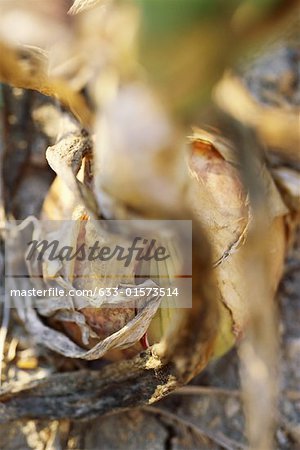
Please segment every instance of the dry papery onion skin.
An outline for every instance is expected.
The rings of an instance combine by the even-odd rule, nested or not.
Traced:
[[[200,130],[196,130],[190,139],[191,151],[188,163],[189,171],[189,188],[186,201],[193,212],[195,220],[199,219],[207,233],[212,249],[215,276],[219,295],[220,322],[218,335],[214,346],[213,355],[218,356],[227,351],[244,333],[248,318],[247,302],[252,301],[247,290],[243,268],[246,255],[244,248],[247,237],[252,225],[252,214],[247,195],[242,183],[235,149],[232,144],[219,136]],[[57,337],[58,331],[54,328],[60,328],[59,334],[64,342],[59,348],[51,346],[52,338],[47,345],[54,350],[71,357],[89,359],[96,359],[103,356],[112,360],[130,357],[142,350],[146,341],[138,339],[130,344],[130,338],[120,347],[114,338],[102,354],[94,350],[105,339],[111,339],[112,334],[122,332],[135,317],[135,311],[118,309],[113,310],[100,308],[83,308],[77,323],[62,313],[47,319],[46,334],[54,332]],[[287,239],[285,223],[289,213],[267,169],[261,162],[257,160],[257,169],[262,179],[267,192],[269,239],[264,250],[267,253],[260,256],[267,261],[268,276],[270,292],[274,295],[282,274]],[[61,178],[56,178],[44,204],[43,217],[52,218],[50,213],[54,198],[60,197],[60,216],[66,218],[65,210],[71,212],[70,204],[76,204],[75,197]],[[160,340],[181,310],[158,308],[147,329],[147,338],[150,345]],[[73,218],[80,222],[87,210],[82,206],[73,209]],[[93,330],[89,339],[83,344],[81,323]],[[94,231],[84,233],[86,241],[93,237]],[[90,266],[89,271],[98,271],[100,268]],[[60,196],[62,187],[66,195]],[[134,273],[132,279],[127,281],[134,283]],[[41,322],[37,314],[35,321]],[[194,272],[193,277],[198,277]]]
[[[190,169],[194,182],[190,191],[191,203],[195,216],[199,217],[207,233],[212,248],[216,279],[221,299],[221,318],[220,331],[215,350],[216,355],[221,354],[230,347],[237,338],[243,336],[248,319],[248,302],[252,301],[247,289],[245,266],[245,260],[247,256],[245,245],[252,226],[253,219],[247,193],[244,189],[238,164],[236,149],[228,141],[210,133],[196,130],[191,139],[193,149],[190,161]],[[289,211],[283,202],[267,168],[260,161],[256,161],[257,169],[257,175],[261,177],[266,194],[266,212],[268,216],[269,238],[261,258],[266,260],[267,273],[270,291],[274,297],[282,274],[287,241],[286,228],[286,222]]]

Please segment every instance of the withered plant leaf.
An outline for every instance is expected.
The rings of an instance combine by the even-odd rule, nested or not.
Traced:
[[[45,51],[35,47],[24,46],[17,48],[12,48],[5,43],[0,41],[0,53],[6,57],[0,59],[0,81],[15,87],[35,90],[45,95],[56,98],[73,113],[78,120],[84,125],[88,127],[92,124],[92,113],[82,95],[75,91],[62,79],[49,77],[47,70],[47,56]]]
[[[68,13],[74,15],[89,9],[93,7],[102,2],[103,3],[107,1],[108,0],[74,0],[73,4],[69,10]]]
[[[85,350],[76,344],[64,334],[44,325],[36,312],[33,308],[27,308],[25,312],[25,325],[36,340],[36,341],[65,356],[73,358],[79,358],[89,360],[99,359],[110,350],[116,348],[125,348],[134,345],[145,333],[149,325],[152,318],[159,307],[160,301],[159,297],[147,298],[143,308],[141,308],[136,316],[122,328],[101,341],[89,350]]]
[[[248,309],[249,295],[243,265],[246,258],[245,247],[253,226],[253,213],[247,190],[244,186],[238,158],[239,149],[225,139],[202,130],[196,130],[191,138],[193,148],[190,164],[191,175],[193,179],[190,190],[190,201],[195,215],[204,225],[211,243],[214,262],[214,269],[221,300],[222,318],[223,323],[220,327],[220,340],[216,347],[217,354],[225,350],[228,340],[228,347],[233,344],[232,334],[239,336],[244,330],[248,320],[249,308]],[[274,294],[280,280],[285,252],[285,239],[284,218],[288,211],[282,200],[273,180],[263,162],[253,153],[253,165],[256,177],[261,180],[265,195],[268,201],[265,206],[265,219],[268,224],[269,238],[262,258],[266,259],[270,284],[270,291]]]
[[[215,93],[216,100],[220,107],[238,120],[254,128],[262,140],[270,147],[276,148],[278,152],[287,157],[294,159],[298,162],[300,153],[299,150],[300,143],[299,124],[299,113],[300,111],[298,107],[281,108],[262,104],[257,101],[246,88],[240,79],[228,72],[218,84]]]

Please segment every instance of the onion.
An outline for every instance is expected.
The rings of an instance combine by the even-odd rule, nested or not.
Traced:
[[[248,321],[248,310],[249,294],[246,281],[247,275],[243,270],[246,255],[245,244],[250,233],[253,219],[247,193],[243,185],[241,173],[238,166],[238,153],[231,143],[216,135],[200,130],[196,130],[190,140],[191,153],[188,162],[188,170],[182,170],[188,177],[185,199],[186,207],[192,210],[194,218],[199,221],[206,232],[211,246],[215,276],[219,296],[220,322],[218,335],[214,347],[214,356],[220,355],[230,348],[236,340],[242,336]],[[104,308],[99,305],[89,305],[70,314],[54,311],[48,322],[51,326],[51,332],[60,334],[61,345],[53,344],[54,338],[50,342],[51,348],[65,354],[64,348],[68,348],[67,356],[94,359],[103,356],[111,359],[129,357],[146,347],[160,341],[180,311],[173,307],[167,308],[158,308],[158,303],[153,305],[151,312],[137,319],[135,308]],[[269,286],[270,292],[274,295],[282,274],[286,245],[286,235],[285,224],[288,211],[284,204],[269,172],[260,161],[256,161],[255,166],[266,193],[266,208],[269,238],[260,257],[267,262]],[[82,206],[72,217],[82,222],[85,232],[77,235],[78,242],[92,243],[99,232],[88,219]],[[102,269],[100,261],[88,263],[76,263],[75,272],[86,271],[90,274],[100,274]],[[131,279],[124,279],[122,272],[119,280],[101,279],[102,287],[116,286],[120,283],[134,283],[136,268],[130,267]],[[44,211],[48,210],[55,192],[55,183],[44,205]],[[81,282],[80,287],[84,289],[85,283]],[[40,334],[41,323],[37,328]],[[69,202],[65,209],[70,209]],[[193,273],[193,277],[197,277],[197,273]],[[68,278],[67,283],[73,283]],[[118,335],[124,336],[119,340]]]

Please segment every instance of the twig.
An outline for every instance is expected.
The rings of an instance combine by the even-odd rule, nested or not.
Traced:
[[[188,385],[190,386],[185,386],[179,389],[172,394],[177,395],[225,395],[229,396],[240,397],[241,395],[241,391],[232,389],[221,388],[212,386],[202,386]]]
[[[172,393],[172,395],[222,395],[235,397],[240,398],[242,395],[242,391],[235,389],[229,389],[212,386],[208,386],[188,385],[189,386],[184,386],[177,390]],[[300,400],[300,392],[293,390],[284,390],[280,392],[280,397],[286,397],[291,400],[295,401]]]
[[[203,438],[207,438],[227,450],[244,449],[248,448],[244,445],[231,439],[219,432],[215,432],[213,433],[202,428],[190,421],[189,419],[178,416],[164,409],[150,406],[146,406],[141,408],[143,411],[162,416],[169,420],[174,421],[182,425],[191,429],[199,439],[203,441]]]

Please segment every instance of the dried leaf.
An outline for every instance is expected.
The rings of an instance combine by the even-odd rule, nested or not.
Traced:
[[[248,320],[249,311],[248,306],[249,298],[248,287],[243,267],[244,261],[247,257],[244,248],[253,225],[252,209],[242,182],[242,175],[238,167],[238,157],[237,150],[226,140],[201,130],[196,130],[191,139],[193,148],[190,163],[190,168],[193,179],[190,189],[190,200],[193,211],[206,228],[209,240],[211,244],[218,289],[222,300],[220,306],[222,312],[219,339],[216,345],[216,354],[220,353],[232,345],[234,338],[243,334]],[[274,295],[281,277],[286,248],[285,216],[288,212],[270,175],[263,163],[253,154],[256,173],[261,181],[266,194],[265,217],[269,227],[269,236],[261,259],[267,259],[268,276],[270,292]]]
[[[287,109],[262,105],[247,91],[241,80],[229,73],[228,72],[218,84],[215,91],[215,97],[219,106],[238,120],[254,128],[265,143],[270,147],[276,148],[278,152],[297,161],[299,160],[300,137],[299,130],[299,108],[287,108]]]
[[[98,343],[89,350],[84,350],[72,341],[65,335],[46,326],[42,323],[34,309],[25,309],[25,326],[28,327],[28,331],[32,334],[36,341],[61,354],[68,357],[85,359],[90,360],[100,358],[110,350],[117,348],[126,348],[134,345],[145,333],[151,320],[160,304],[160,298],[147,298],[143,307],[139,311],[137,315],[121,329],[117,331]],[[149,287],[149,282],[144,285]],[[123,300],[128,302],[128,297]],[[145,300],[144,296],[141,300]]]
[[[45,52],[39,49],[24,46],[17,49],[13,49],[3,42],[0,42],[0,53],[5,54],[5,58],[1,58],[0,65],[0,81],[6,83],[15,87],[36,90],[45,95],[51,96],[56,98],[69,109],[82,124],[88,127],[92,124],[92,114],[84,99],[81,95],[70,88],[68,84],[62,79],[54,78],[50,78],[47,73],[47,58]]]
[[[95,165],[94,166],[95,194],[100,206],[105,205],[109,215],[106,217],[116,217],[115,202],[127,206],[146,215],[152,212],[157,215],[159,210],[177,210],[182,203],[183,194],[188,178],[187,168],[184,163],[185,155],[185,144],[179,132],[171,123],[160,102],[146,85],[142,83],[130,83],[120,87],[114,98],[109,101],[99,113],[96,125]]]
[[[279,188],[283,194],[283,197],[287,205],[290,209],[295,211],[300,212],[300,174],[297,170],[287,167],[277,167],[272,170],[272,174]]]
[[[80,13],[93,7],[97,5],[98,4],[103,3],[103,4],[107,2],[107,0],[74,0],[74,1],[71,7],[68,12],[69,14],[74,15]]]

